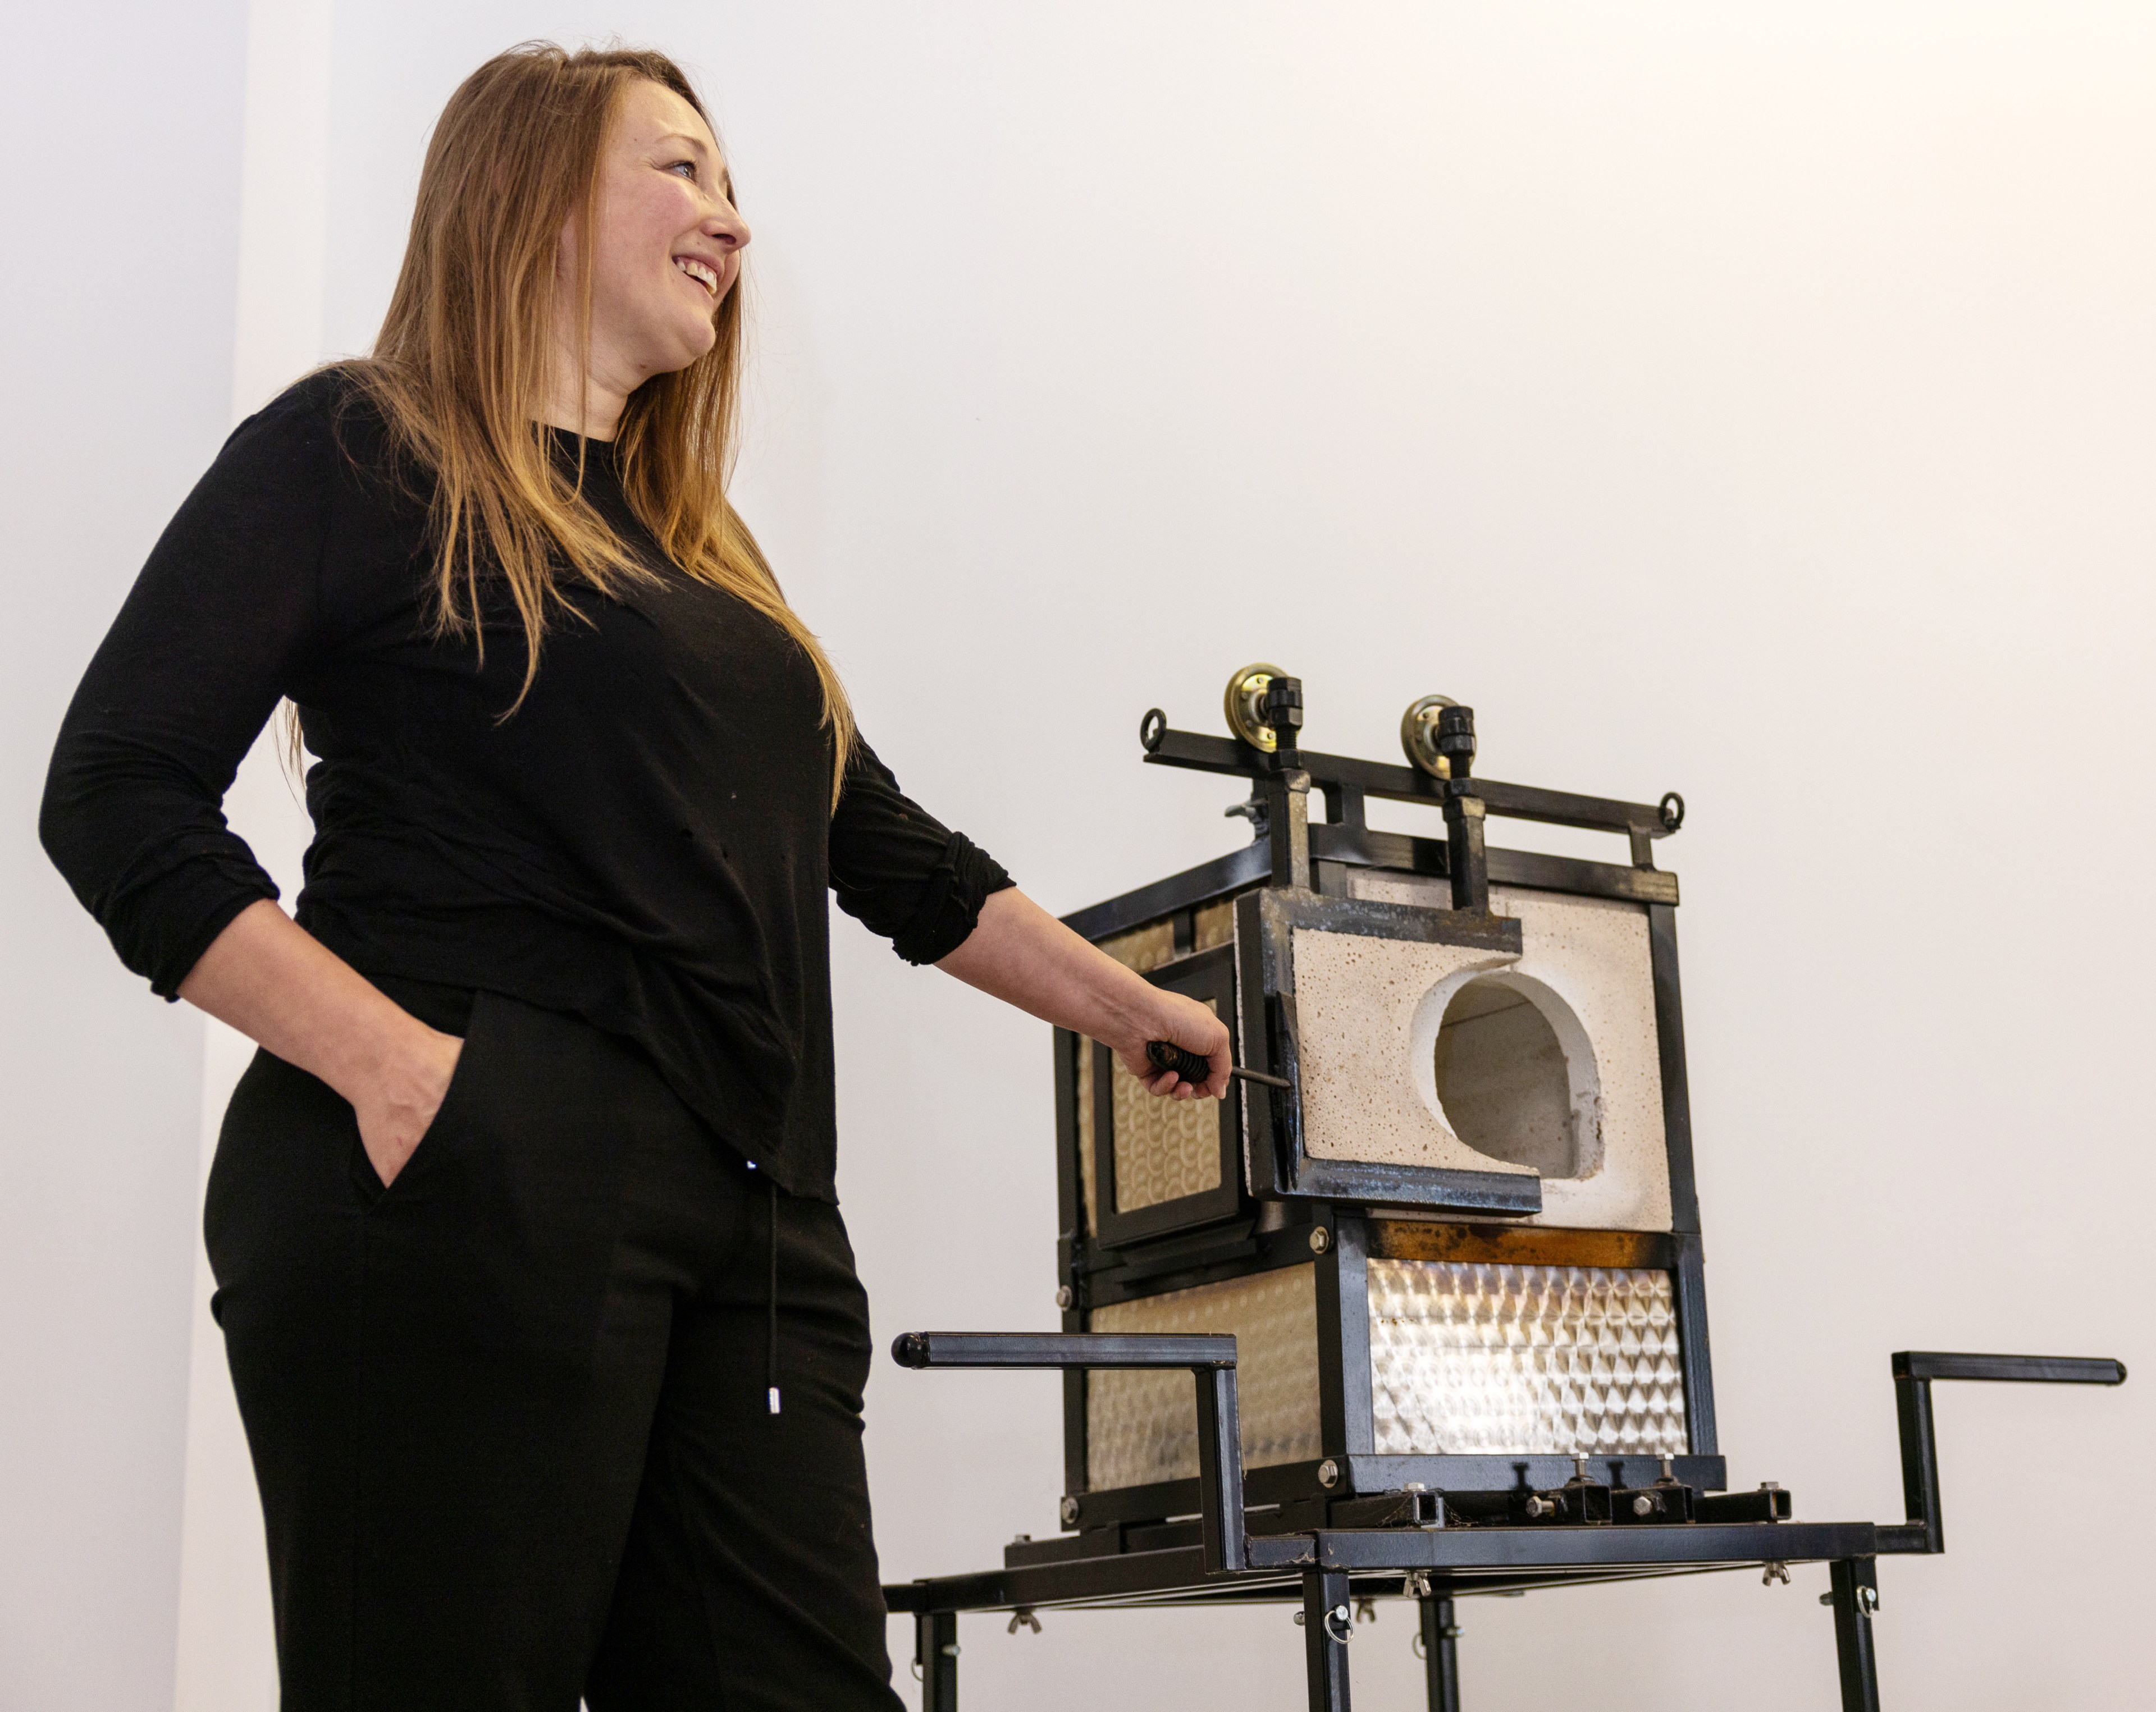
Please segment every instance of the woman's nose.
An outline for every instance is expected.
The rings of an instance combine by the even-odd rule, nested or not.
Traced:
[[[751,231],[738,213],[729,207],[721,206],[706,223],[703,230],[716,240],[737,251],[746,248],[751,240]]]

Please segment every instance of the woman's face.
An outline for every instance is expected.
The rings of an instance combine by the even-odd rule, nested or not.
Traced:
[[[740,275],[741,255],[752,234],[732,207],[730,180],[711,128],[686,100],[660,84],[639,80],[625,95],[600,160],[593,247],[592,378],[599,387],[625,395],[654,374],[682,369],[710,351],[715,341],[714,311]],[[565,287],[575,281],[577,223],[573,217],[562,236],[562,270]]]

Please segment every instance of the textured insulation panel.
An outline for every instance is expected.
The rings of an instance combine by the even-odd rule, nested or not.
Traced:
[[[1209,1099],[1172,1099],[1155,1096],[1111,1054],[1112,1106],[1111,1114],[1116,1211],[1127,1213],[1221,1187],[1221,1125],[1228,1109],[1223,1102]]]
[[[1127,1212],[1219,1186],[1217,1130],[1202,1122],[1196,1102],[1173,1102],[1178,1115],[1164,1117],[1165,1156],[1157,1161],[1124,1159],[1123,1115],[1131,1095],[1151,1099],[1118,1064],[1115,1074],[1117,1198],[1119,1210]],[[1092,1139],[1094,1123],[1093,1042],[1081,1039],[1075,1078],[1080,1176],[1086,1233],[1098,1229],[1098,1184]],[[1137,972],[1147,973],[1175,959],[1173,921],[1165,919],[1099,942],[1101,950]],[[1225,900],[1194,912],[1194,950],[1200,951],[1233,941],[1235,929],[1233,900]],[[1214,1102],[1203,1102],[1208,1113],[1217,1110]]]
[[[1090,1329],[1102,1333],[1229,1333],[1238,1338],[1238,1379],[1244,1459],[1248,1468],[1314,1459],[1321,1455],[1315,1268],[1304,1264],[1094,1310]],[[1199,1473],[1194,1381],[1188,1371],[1095,1371],[1087,1380],[1087,1458],[1089,1489],[1098,1490],[1194,1477]]]
[[[1688,1439],[1671,1274],[1659,1270],[1372,1259],[1368,1267],[1375,1450],[1381,1454],[1685,1453]]]

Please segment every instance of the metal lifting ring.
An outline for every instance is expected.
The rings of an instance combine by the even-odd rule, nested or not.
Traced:
[[[1400,743],[1409,761],[1427,774],[1440,779],[1450,777],[1450,760],[1438,751],[1438,720],[1442,710],[1459,705],[1451,698],[1439,694],[1423,696],[1410,705],[1403,715],[1400,728]]]
[[[1335,1642],[1343,1645],[1351,1643],[1354,1638],[1352,1615],[1349,1606],[1342,1604],[1326,1612],[1323,1622],[1325,1632]]]
[[[1270,725],[1264,722],[1262,707],[1265,692],[1273,678],[1289,676],[1280,666],[1258,662],[1238,669],[1229,677],[1224,696],[1224,717],[1230,730],[1239,739],[1265,753],[1272,753],[1277,749],[1277,735]]]
[[[1662,825],[1667,833],[1673,833],[1680,829],[1685,820],[1686,806],[1681,793],[1672,791],[1665,793],[1658,803],[1658,811]]]
[[[1139,733],[1142,746],[1148,754],[1157,751],[1163,740],[1167,727],[1166,717],[1162,709],[1157,707],[1147,710],[1142,717]]]

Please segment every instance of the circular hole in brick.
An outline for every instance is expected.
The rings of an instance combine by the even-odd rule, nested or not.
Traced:
[[[1466,1145],[1495,1160],[1536,1169],[1545,1177],[1575,1177],[1580,1170],[1569,1070],[1559,1037],[1528,988],[1502,978],[1480,977],[1463,984],[1446,1005],[1434,1046],[1435,1090],[1447,1124]]]

